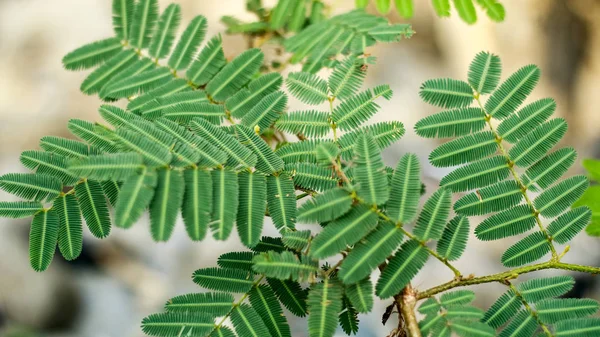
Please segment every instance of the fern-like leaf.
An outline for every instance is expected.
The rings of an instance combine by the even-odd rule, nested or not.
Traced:
[[[539,126],[516,144],[508,153],[517,166],[528,166],[534,163],[540,159],[556,144],[557,144],[567,131],[567,124],[565,120],[561,118],[556,118]]]
[[[102,187],[97,181],[91,180],[85,180],[74,187],[75,191],[75,195],[78,199],[81,212],[91,233],[98,238],[103,238],[109,235],[111,229],[111,225],[107,202],[103,194]]]
[[[345,190],[341,188],[337,188],[326,191],[303,204],[298,210],[298,221],[309,223],[314,222],[325,222],[333,220],[343,215],[350,210],[352,203],[352,196]]]
[[[337,325],[337,317],[342,308],[342,298],[343,290],[340,283],[335,280],[327,279],[311,287],[308,298],[308,310],[310,313],[308,320],[309,337],[333,336]]]
[[[381,298],[388,298],[400,292],[400,290],[406,286],[425,264],[429,255],[423,246],[417,241],[413,240],[409,240],[401,246],[400,250],[390,259],[388,265],[382,272],[376,286],[376,294]]]
[[[58,154],[64,156],[68,158],[80,158],[85,157],[91,155],[95,155],[100,153],[98,149],[85,143],[70,139],[60,137],[52,136],[45,136],[40,139],[40,147],[46,151]]]
[[[211,175],[209,171],[198,169],[184,170],[185,190],[182,209],[183,220],[189,237],[195,241],[200,241],[205,237],[212,210],[212,184]]]
[[[259,68],[262,63],[264,56],[262,52],[258,49],[254,48],[246,51],[241,54],[229,63],[207,84],[206,89],[207,93],[211,95],[212,99],[219,102],[223,102],[229,97],[236,92],[249,81],[251,77]]]
[[[220,34],[210,39],[186,72],[186,77],[193,83],[198,86],[207,84],[227,63],[222,47],[222,40]]]
[[[346,284],[353,284],[365,278],[395,250],[402,240],[403,234],[392,223],[386,222],[382,222],[374,231],[358,244],[353,249],[344,260],[340,267],[339,278]]]
[[[572,276],[563,275],[561,276],[557,276],[542,278],[537,278],[526,281],[518,285],[517,289],[525,301],[529,303],[535,303],[547,298],[557,297],[565,294],[573,288],[575,281]]]
[[[308,293],[308,289],[303,289],[298,282],[290,280],[280,280],[272,278],[267,278],[267,282],[281,303],[293,314],[299,317],[304,317],[307,313],[307,305],[306,301]]]
[[[168,79],[172,77],[172,75],[168,69],[163,67],[152,70],[146,71],[136,75],[115,82],[111,82],[100,91],[99,95],[105,99],[110,97],[115,99],[128,97],[140,93],[146,92],[160,86]]]
[[[568,336],[594,337],[596,335],[600,332],[600,319],[593,317],[591,318],[582,318],[562,321],[555,324],[555,332],[557,337]]]
[[[194,282],[202,287],[213,290],[219,291],[239,293],[245,293],[250,290],[254,283],[254,276],[252,272],[236,269],[228,269],[216,268],[207,268],[196,270],[192,277]]]
[[[207,21],[204,16],[198,15],[191,20],[182,35],[169,59],[168,64],[171,69],[179,70],[187,68],[192,61],[200,44],[203,40],[207,29]]]
[[[529,65],[519,69],[500,85],[500,86],[492,95],[485,104],[485,111],[491,116],[498,119],[503,119],[511,115],[533,90],[539,79],[540,75],[540,71],[538,67],[534,65]]]
[[[492,240],[496,240],[516,235],[526,232],[534,227],[536,223],[535,216],[532,209],[529,205],[520,205],[496,214],[484,220],[475,230],[475,234],[478,239],[485,241]]]
[[[275,125],[279,130],[295,134],[301,134],[306,137],[311,138],[323,137],[327,135],[331,128],[328,118],[328,113],[312,110],[307,110],[305,111],[298,111],[282,115],[277,121]]]
[[[268,209],[274,224],[279,230],[295,228],[296,214],[296,200],[294,186],[290,177],[286,174],[282,174],[277,176],[271,176],[267,177],[267,199]]]
[[[438,313],[441,308],[441,306],[437,299],[433,297],[431,297],[424,300],[418,308],[418,312],[427,315],[434,314]]]
[[[280,253],[270,251],[272,252],[263,253],[254,257],[253,260],[253,270],[258,273],[266,275],[268,277],[284,280],[289,279],[302,281],[309,279],[311,275],[317,271],[317,267],[310,262],[299,259],[295,254],[289,251],[285,251]]]
[[[537,210],[545,217],[552,217],[557,216],[572,205],[577,200],[581,197],[589,185],[588,179],[584,176],[579,175],[571,177],[560,182],[545,191],[534,200],[534,204]]]
[[[466,108],[455,109],[441,112],[422,119],[415,124],[415,131],[419,136],[427,138],[441,138],[461,136],[482,130],[485,126],[485,119],[484,112],[479,108],[468,107]]]
[[[444,79],[436,79],[425,81],[421,86],[419,94],[424,101],[430,104],[444,108],[459,108],[467,106],[472,102],[474,98],[472,89],[468,83],[462,81],[446,78]]]
[[[495,89],[499,82],[501,73],[501,65],[500,58],[496,55],[486,52],[480,52],[475,57],[471,63],[469,68],[468,79],[469,83],[477,93],[484,94],[489,94]]]
[[[133,153],[116,153],[114,154],[108,154],[71,159],[68,164],[68,169],[76,175],[80,177],[101,180],[110,180],[123,181],[134,174],[143,167],[143,159],[139,154]]]
[[[295,164],[287,164],[285,167],[286,172],[293,175],[293,179],[294,185],[307,189],[322,192],[337,187],[338,183],[338,179],[334,177],[333,171],[331,169],[318,166],[314,164],[306,163],[299,163]]]
[[[561,244],[567,243],[571,240],[588,225],[592,217],[592,213],[588,207],[578,207],[568,211],[560,216],[549,225],[548,226],[548,233],[552,236],[553,240]]]
[[[291,335],[290,328],[277,299],[273,291],[268,285],[260,285],[251,289],[249,296],[249,300],[252,306],[261,318],[269,331],[271,336],[280,337],[290,337]]]
[[[150,204],[155,193],[154,190],[157,184],[157,173],[143,170],[135,176],[131,176],[128,180],[124,182],[119,198],[115,206],[115,222],[118,227],[125,228],[130,228],[140,217]]]
[[[288,89],[292,95],[304,103],[312,105],[317,105],[325,102],[328,98],[328,92],[327,83],[316,75],[304,72],[298,72],[294,73],[290,73],[286,81]]]
[[[367,277],[359,282],[349,285],[345,285],[345,294],[352,305],[358,312],[363,313],[367,313],[372,310],[374,301],[373,296],[373,286],[370,279]]]
[[[286,144],[277,149],[275,152],[285,163],[293,163],[304,162],[317,163],[315,149],[320,142],[319,140],[306,140],[308,141],[295,142]]]
[[[0,216],[10,218],[23,218],[35,215],[35,214],[44,209],[43,205],[39,202],[17,201],[12,202],[8,201],[0,201]]]
[[[238,199],[238,182],[236,172],[224,169],[210,171],[213,184],[212,220],[209,225],[213,233],[213,237],[218,240],[226,240],[229,236],[233,228],[237,213],[239,200]]]
[[[59,221],[58,238],[58,246],[63,257],[67,260],[74,260],[79,256],[82,250],[83,238],[83,233],[81,216],[77,199],[74,195],[70,194],[61,196],[54,201],[53,206]]]
[[[74,50],[63,57],[62,62],[66,70],[82,70],[91,68],[104,62],[121,51],[122,47],[121,41],[116,37],[112,37],[87,44]]]
[[[160,16],[157,28],[152,37],[149,47],[149,55],[156,59],[161,59],[167,56],[171,49],[175,36],[177,30],[179,26],[181,18],[181,7],[177,4],[170,4],[164,11],[162,15]]]
[[[168,169],[161,169],[157,171],[157,183],[155,192],[150,207],[150,225],[152,237],[156,241],[168,241],[174,228],[178,213],[183,200],[184,192],[184,179],[180,171]]]
[[[338,140],[341,150],[342,159],[349,160],[353,157],[353,148],[359,135],[366,133],[372,134],[380,150],[382,150],[388,147],[394,142],[400,139],[404,135],[405,131],[403,124],[400,122],[392,121],[390,122],[382,122],[367,126],[349,133],[342,135]]]
[[[599,308],[599,303],[593,299],[581,298],[565,298],[561,299],[548,299],[541,301],[536,304],[536,311],[541,321],[548,324],[552,324],[560,321],[571,320],[591,315],[597,312]]]
[[[87,142],[91,146],[97,147],[99,149],[106,152],[117,152],[116,147],[113,141],[104,135],[98,133],[95,129],[94,124],[83,120],[75,119],[71,119],[68,123],[68,128],[74,135]]]
[[[492,337],[496,335],[494,329],[487,325],[483,323],[475,321],[467,320],[454,320],[450,325],[450,329],[460,337]],[[460,1],[464,3],[464,0],[455,0],[455,4]]]
[[[435,167],[445,167],[458,165],[470,162],[484,158],[492,154],[497,151],[497,145],[495,137],[491,131],[482,131],[453,140],[439,146],[430,153],[429,160]]]
[[[220,255],[217,261],[217,265],[222,268],[235,269],[246,270],[251,271],[253,263],[252,261],[255,254],[249,251],[239,252],[234,251]]]
[[[232,116],[238,118],[243,118],[245,114],[249,111],[264,97],[278,90],[281,86],[283,82],[283,77],[278,73],[273,72],[261,76],[248,83],[248,87],[239,91],[234,95],[226,100],[226,108],[231,112]]]
[[[539,259],[550,252],[550,244],[544,234],[540,232],[535,232],[521,240],[506,250],[502,257],[502,262],[505,267],[515,267],[530,263]]]
[[[424,205],[422,210],[416,222],[414,229],[414,234],[423,241],[426,241],[432,239],[436,240],[441,238],[445,224],[451,208],[451,192],[443,188],[440,188],[430,197]]]
[[[329,223],[321,233],[312,240],[310,254],[313,258],[320,259],[332,256],[343,250],[349,245],[355,244],[376,227],[378,218],[377,214],[372,211],[367,205],[359,205],[342,217]]]
[[[146,334],[151,336],[174,337],[180,336],[199,337],[205,336],[213,330],[214,326],[213,317],[209,315],[198,313],[193,313],[167,312],[165,313],[153,314],[147,317],[142,320],[142,331]]]
[[[363,83],[366,72],[362,70],[355,57],[352,56],[347,58],[337,66],[334,69],[328,80],[329,87],[330,87],[332,96],[338,98],[343,99],[356,93],[362,84]]]
[[[420,173],[420,167],[417,156],[413,154],[406,154],[399,161],[392,179],[390,196],[387,207],[390,218],[395,221],[405,223],[410,222],[416,215],[419,197],[419,192],[421,188]]]
[[[236,223],[238,234],[242,243],[248,247],[253,247],[257,245],[263,228],[264,216],[266,209],[266,180],[264,176],[257,173],[242,172],[238,174],[239,194],[239,204]]]
[[[355,148],[355,156],[356,154],[354,173],[356,181],[359,185],[358,195],[367,203],[372,204],[383,204],[389,199],[389,188],[387,178],[384,170],[385,166],[382,160],[380,151],[373,137],[367,134],[362,134],[357,140]]]
[[[137,97],[131,101],[127,104],[127,109],[133,112],[139,113],[143,109],[147,108],[148,104],[158,99],[158,98],[167,97],[170,95],[180,92],[188,92],[192,90],[188,83],[185,79],[177,78],[171,80],[160,86]]]
[[[538,328],[538,323],[536,319],[529,310],[523,309],[516,313],[510,323],[500,332],[499,337],[509,337],[532,336]]]
[[[299,251],[304,250],[311,240],[308,239],[312,239],[310,230],[301,230],[299,231],[290,231],[283,233],[282,237],[282,241],[287,248],[293,250]]]
[[[59,227],[59,219],[55,210],[45,210],[35,215],[31,224],[29,239],[29,250],[30,264],[33,269],[38,272],[45,271],[49,266],[53,258],[58,237]]]
[[[149,166],[160,167],[168,165],[172,159],[172,154],[167,146],[166,148],[164,144],[158,143],[154,140],[148,137],[142,135],[127,128],[118,128],[116,133],[113,134],[113,137],[120,147],[124,149],[139,153],[144,159],[144,163]]]
[[[141,49],[148,47],[152,35],[158,18],[158,0],[140,0],[135,6],[129,36],[129,40],[134,47]]]
[[[528,187],[536,187],[536,185],[543,188],[547,188],[563,176],[564,173],[572,166],[575,161],[577,154],[573,148],[563,148],[549,154],[527,169],[522,178],[524,185]]]
[[[505,157],[500,155],[489,157],[458,168],[441,179],[440,185],[454,192],[462,192],[491,185],[505,179],[510,173],[509,166]]]
[[[277,91],[264,97],[242,118],[241,123],[242,124],[252,128],[259,127],[259,130],[263,131],[269,128],[278,118],[285,108],[287,103],[287,96],[281,91]]]
[[[90,95],[98,93],[107,82],[118,73],[134,63],[137,59],[137,54],[132,50],[123,50],[113,56],[90,74],[81,84],[80,89],[83,93]]]
[[[503,181],[464,196],[457,201],[454,205],[454,209],[457,213],[469,216],[479,215],[483,215],[488,213],[501,211],[519,204],[523,198],[522,193],[518,185],[515,181],[510,180]]]
[[[556,102],[550,98],[545,98],[529,104],[523,108],[517,113],[507,118],[499,125],[497,130],[504,140],[512,143],[516,142],[525,136],[536,127],[546,121],[554,112],[556,108]]]
[[[219,293],[207,292],[205,293],[196,293],[177,296],[168,300],[165,306],[165,310],[169,312],[196,313],[201,313],[216,317],[226,315],[231,309],[233,305],[234,299],[233,295],[226,293]]]
[[[113,27],[116,37],[122,40],[128,40],[131,23],[133,19],[133,15],[135,2],[134,0],[113,0],[112,5],[112,17]]]
[[[7,192],[28,200],[39,201],[50,200],[55,198],[60,194],[62,187],[61,182],[56,178],[51,176],[39,174],[11,173],[0,176],[0,188]]]
[[[494,328],[498,328],[503,325],[513,317],[515,312],[522,306],[521,300],[514,294],[512,290],[509,290],[499,297],[486,312],[481,320],[484,323]]]
[[[359,127],[377,112],[380,106],[374,102],[376,99],[382,96],[387,99],[391,98],[392,92],[388,85],[376,87],[372,90],[367,90],[352,96],[345,100],[333,110],[332,117],[339,128],[343,130],[351,130]]]
[[[20,160],[23,165],[31,170],[35,170],[37,174],[41,174],[56,177],[66,186],[73,185],[78,181],[78,177],[72,174],[67,168],[67,162],[66,158],[60,155],[41,151],[29,150],[21,153]]]
[[[470,230],[468,218],[463,216],[456,216],[447,224],[442,236],[437,245],[437,252],[443,257],[451,261],[459,259],[465,250]]]

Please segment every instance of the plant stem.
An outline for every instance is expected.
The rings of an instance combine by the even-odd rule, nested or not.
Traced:
[[[546,325],[541,321],[536,311],[534,311],[518,290],[513,284],[509,282],[508,284],[510,288],[519,299],[532,316],[535,318],[538,324],[542,329],[543,331],[548,337],[552,337],[552,335],[550,331]]]
[[[478,284],[497,282],[505,283],[509,280],[518,278],[520,275],[547,269],[556,269],[574,271],[595,274],[600,274],[600,267],[585,266],[576,264],[564,263],[553,260],[547,262],[526,266],[487,276],[455,279],[438,286],[433,287],[422,292],[419,292],[417,298],[420,300],[454,288]]]
[[[487,113],[480,100],[480,95],[478,92],[474,97],[482,111],[484,112],[487,125],[494,135],[500,152],[506,159],[510,171],[514,179],[517,183],[526,202],[533,212],[537,224],[540,230],[545,236],[551,251],[553,259],[558,261],[560,259],[552,242],[552,238],[543,225],[539,216],[539,212],[535,207],[527,193],[527,188],[518,175],[514,167],[514,163],[507,152],[502,143],[502,138],[495,129],[492,124],[491,121],[492,116]]]
[[[404,289],[401,296],[396,300],[400,301],[398,304],[399,307],[406,326],[406,329],[408,333],[408,337],[420,337],[422,336],[414,310],[417,300],[417,294],[415,290],[414,290],[409,283]]]

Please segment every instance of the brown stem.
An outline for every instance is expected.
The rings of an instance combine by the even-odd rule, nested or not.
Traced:
[[[422,337],[421,333],[416,316],[414,311],[417,300],[417,294],[415,290],[410,286],[412,285],[407,285],[404,289],[401,296],[399,305],[402,316],[405,323],[406,329],[408,333],[408,337]]]

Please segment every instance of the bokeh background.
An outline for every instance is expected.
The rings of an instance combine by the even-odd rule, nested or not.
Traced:
[[[421,159],[429,194],[447,170],[432,168],[425,159],[437,143],[417,137],[412,128],[417,120],[437,111],[418,98],[419,85],[426,79],[437,77],[465,78],[470,59],[479,51],[487,50],[502,56],[504,77],[525,64],[536,63],[542,68],[542,79],[529,100],[552,96],[558,103],[558,115],[567,119],[570,127],[564,142],[579,150],[579,158],[571,173],[581,173],[581,158],[599,156],[600,94],[600,0],[502,0],[507,12],[505,23],[493,23],[480,11],[478,23],[470,27],[460,20],[454,11],[451,19],[440,19],[434,16],[428,0],[416,0],[416,16],[410,21],[417,33],[412,39],[371,48],[371,53],[378,58],[377,65],[370,67],[366,85],[389,83],[396,94],[391,101],[382,103],[382,112],[375,117],[379,120],[401,120],[407,128],[405,137],[383,153],[386,163],[393,166],[404,152],[416,152]],[[144,316],[161,310],[165,300],[176,295],[197,291],[190,276],[195,269],[214,265],[219,254],[240,247],[234,235],[226,244],[208,240],[196,245],[187,238],[181,222],[169,243],[156,244],[151,241],[146,217],[129,231],[115,229],[108,239],[102,241],[85,237],[83,256],[68,264],[58,255],[47,272],[39,274],[30,270],[28,258],[28,220],[0,219],[0,336],[105,337],[142,337],[138,324]],[[69,72],[63,69],[60,60],[68,52],[85,43],[112,35],[110,0],[0,0],[0,174],[26,171],[17,160],[21,151],[36,148],[39,138],[45,135],[69,136],[65,125],[70,118],[98,119],[97,108],[101,103],[96,97],[82,95],[77,88],[88,72]],[[172,0],[182,5],[183,27],[197,13],[209,18],[209,36],[225,31],[219,20],[222,15],[233,15],[241,19],[252,17],[244,9],[244,0]],[[512,240],[484,243],[471,236],[467,252],[457,264],[464,273],[480,275],[501,271],[500,256]],[[569,262],[600,265],[599,241],[580,234],[566,258]],[[385,336],[395,325],[394,318],[383,327],[380,318],[387,303],[380,303],[372,315],[361,318],[360,336]],[[449,280],[452,276],[441,264],[431,261],[412,284],[419,289]],[[580,281],[571,295],[600,298],[597,279],[576,274]],[[476,305],[488,307],[504,289],[501,285],[489,284],[476,287],[479,293]],[[240,37],[224,36],[224,46],[228,58],[239,54],[246,45]],[[335,14],[353,8],[353,0],[330,0]],[[291,320],[295,336],[306,336],[305,321]],[[403,22],[392,12],[388,17],[392,22]],[[2,193],[0,200],[12,200],[10,195]],[[165,8],[169,1],[160,0],[161,8]]]

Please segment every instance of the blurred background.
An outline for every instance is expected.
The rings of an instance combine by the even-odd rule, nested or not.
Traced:
[[[369,69],[366,85],[390,84],[395,93],[392,101],[384,102],[376,120],[401,120],[408,131],[403,139],[384,152],[387,165],[394,165],[404,152],[415,152],[420,156],[429,194],[448,171],[434,168],[427,163],[427,155],[438,143],[417,137],[412,129],[416,121],[437,111],[419,99],[418,88],[424,80],[436,77],[453,77],[465,79],[469,63],[477,52],[484,50],[499,54],[503,62],[503,79],[523,65],[535,63],[542,69],[541,81],[529,100],[552,96],[558,103],[557,115],[568,119],[570,129],[563,142],[579,150],[579,158],[571,173],[581,173],[581,158],[600,156],[598,126],[600,122],[598,86],[600,82],[600,0],[502,0],[507,12],[505,23],[492,23],[480,10],[478,23],[470,27],[460,20],[454,11],[450,20],[434,17],[429,1],[421,0],[415,2],[416,17],[410,21],[417,34],[411,39],[370,49],[379,61]],[[30,269],[28,258],[28,220],[0,219],[0,337],[27,337],[134,337],[143,336],[138,326],[144,316],[161,310],[165,300],[177,295],[198,290],[190,278],[194,270],[215,264],[217,255],[240,247],[234,234],[225,244],[208,240],[194,245],[187,237],[181,222],[168,243],[156,244],[151,241],[146,217],[127,232],[115,229],[109,238],[101,241],[86,236],[82,257],[68,264],[58,254],[48,271],[39,275]],[[0,174],[25,171],[18,161],[20,151],[38,148],[38,139],[45,135],[71,137],[66,128],[67,121],[72,118],[95,120],[100,102],[98,98],[81,94],[78,87],[88,72],[68,72],[62,68],[61,59],[68,52],[88,42],[112,35],[110,0],[0,0]],[[183,27],[194,15],[203,14],[209,19],[209,37],[225,30],[219,20],[222,15],[233,15],[241,19],[251,19],[242,0],[160,0],[162,10],[172,1],[182,5]],[[466,274],[482,275],[501,271],[500,255],[513,241],[484,243],[471,236],[467,252],[456,264]],[[599,266],[600,262],[599,242],[582,234],[576,238],[565,261]],[[360,336],[385,336],[396,324],[393,317],[386,327],[381,325],[381,316],[388,303],[383,302],[369,317],[361,316]],[[431,261],[412,284],[419,289],[450,280],[452,275],[436,261]],[[580,280],[572,295],[600,299],[600,291],[595,278],[576,275]],[[487,308],[504,289],[500,284],[480,285],[477,305]],[[224,36],[224,47],[228,58],[239,54],[246,45],[239,36]],[[353,8],[354,0],[332,0],[334,14]],[[294,336],[306,336],[305,320],[291,319]],[[389,14],[390,21],[402,22],[395,14]],[[13,200],[3,193],[0,200]],[[298,107],[292,100],[290,110]]]

